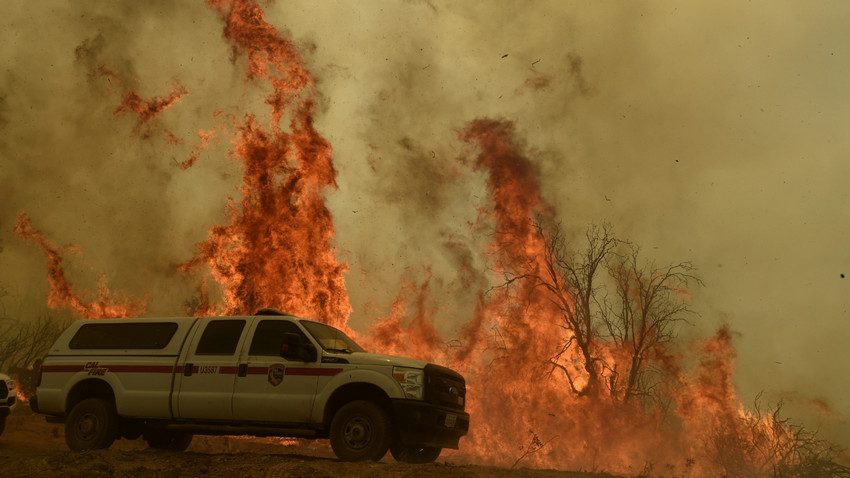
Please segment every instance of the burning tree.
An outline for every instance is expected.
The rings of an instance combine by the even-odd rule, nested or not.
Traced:
[[[519,270],[508,271],[502,287],[515,287],[521,282],[531,283],[527,294],[539,294],[556,309],[564,337],[557,351],[548,361],[552,371],[561,371],[575,395],[597,397],[605,393],[615,400],[629,401],[635,397],[650,397],[655,384],[650,377],[653,368],[660,366],[667,355],[667,348],[676,338],[678,324],[694,313],[690,308],[688,286],[703,283],[693,273],[694,267],[687,262],[661,267],[641,260],[639,246],[616,237],[610,224],[589,227],[584,236],[586,242],[581,251],[570,247],[559,223],[546,228],[539,219],[532,225],[543,246],[539,258],[529,258],[519,263]],[[524,301],[535,301],[533,297],[524,297]]]
[[[599,349],[604,310],[599,293],[598,274],[605,266],[619,242],[612,234],[610,226],[593,227],[586,232],[587,248],[578,253],[569,252],[559,225],[555,225],[548,234],[539,222],[534,227],[544,243],[544,274],[521,274],[516,277],[534,281],[536,288],[542,288],[548,299],[557,307],[566,337],[557,353],[549,360],[554,369],[561,369],[575,394],[596,396],[600,391],[600,383],[605,365]],[[577,362],[585,375],[581,388],[577,388],[574,366]]]
[[[695,313],[690,307],[690,296],[689,287],[693,284],[703,285],[701,280],[693,274],[694,268],[690,261],[659,267],[651,262],[640,262],[640,247],[630,243],[625,243],[625,253],[612,255],[607,265],[609,276],[614,282],[615,299],[603,298],[604,310],[601,317],[615,350],[619,351],[618,359],[609,370],[608,388],[612,397],[628,401],[634,397],[654,397],[659,378],[653,379],[651,375],[664,374],[663,365],[668,357],[668,348],[674,341],[677,335],[677,326]]]

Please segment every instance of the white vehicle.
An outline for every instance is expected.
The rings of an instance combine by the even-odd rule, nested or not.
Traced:
[[[11,406],[14,406],[17,398],[17,393],[14,380],[12,378],[5,374],[0,373],[0,434],[1,436],[5,428],[6,418],[10,413]]]
[[[344,333],[328,325],[287,315],[272,309],[262,309],[256,316],[84,320],[73,323],[58,339],[42,363],[32,408],[52,421],[64,421],[66,442],[71,450],[108,448],[116,438],[136,439],[143,436],[151,448],[185,450],[195,434],[329,438],[336,456],[345,461],[380,460],[389,449],[396,460],[415,463],[434,462],[444,447],[457,448],[459,439],[468,432],[469,416],[464,410],[466,393],[464,377],[450,369],[415,359],[367,353]]]

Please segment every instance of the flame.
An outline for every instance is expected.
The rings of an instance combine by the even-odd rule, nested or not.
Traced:
[[[736,467],[728,460],[753,461],[752,456],[722,455],[715,444],[745,439],[757,428],[738,400],[732,384],[735,354],[729,327],[723,327],[712,337],[694,345],[695,357],[680,356],[660,345],[644,358],[664,373],[672,412],[606,396],[599,388],[617,379],[617,370],[627,370],[630,354],[625,344],[590,341],[584,345],[595,353],[596,361],[582,357],[577,348],[563,346],[584,339],[562,326],[561,315],[580,299],[565,293],[552,300],[532,278],[548,274],[558,287],[565,278],[545,262],[548,244],[534,227],[534,220],[554,221],[556,210],[543,199],[533,166],[511,121],[478,118],[461,129],[459,137],[467,146],[458,163],[485,177],[490,197],[475,228],[492,227],[494,234],[483,252],[489,266],[486,272],[476,271],[468,257],[462,264],[462,285],[478,297],[474,310],[452,337],[444,336],[431,321],[437,312],[431,301],[432,268],[423,263],[424,280],[405,277],[387,315],[375,318],[363,342],[377,350],[445,364],[465,374],[468,383],[467,406],[472,421],[469,435],[461,441],[461,450],[445,454],[456,461],[504,466],[600,470],[631,475],[646,474],[649,463],[664,464],[672,476],[716,476]],[[337,188],[331,145],[314,129],[313,118],[321,98],[293,43],[266,21],[264,11],[251,0],[207,0],[225,23],[223,37],[231,44],[234,64],[244,55],[246,81],[271,90],[264,102],[269,108],[267,119],[253,114],[230,118],[232,141],[231,158],[243,164],[240,198],[229,198],[226,223],[211,228],[194,256],[178,268],[197,277],[199,302],[192,314],[249,314],[262,307],[274,307],[347,330],[351,308],[343,276],[349,268],[336,258],[334,219],[325,202],[324,193]],[[15,233],[40,245],[49,258],[50,305],[68,307],[77,315],[90,318],[134,315],[144,310],[144,303],[114,300],[103,286],[96,301],[83,301],[64,276],[62,252],[33,227],[28,216],[20,214]],[[176,83],[170,96],[146,101],[128,92],[117,112],[136,111],[140,126],[180,99],[187,91]],[[181,166],[190,170],[213,138],[228,133],[225,124],[198,133],[201,142]],[[448,252],[461,246],[449,237],[445,245]],[[693,370],[680,365],[696,358]],[[547,87],[547,78],[529,86]],[[511,287],[495,287],[507,277]],[[676,289],[675,293],[689,298],[689,291]],[[624,276],[622,287],[635,278]],[[764,436],[779,437],[781,429]]]
[[[546,295],[534,292],[539,283],[525,279],[549,272],[544,259],[547,245],[533,227],[533,218],[551,219],[555,210],[541,198],[532,164],[517,142],[514,124],[506,121],[476,119],[459,134],[477,153],[459,159],[487,177],[491,206],[485,213],[496,231],[485,252],[492,264],[490,278],[465,277],[466,286],[479,285],[477,306],[460,332],[460,340],[451,341],[437,333],[430,321],[429,294],[430,270],[420,285],[405,280],[388,316],[375,320],[370,347],[442,363],[462,372],[468,381],[467,408],[472,417],[470,432],[454,456],[466,462],[505,466],[517,465],[563,469],[597,469],[626,474],[640,473],[649,462],[661,462],[682,472],[711,475],[720,469],[701,450],[714,431],[738,424],[738,402],[731,383],[734,355],[729,328],[720,329],[717,336],[700,344],[699,365],[692,374],[677,367],[683,357],[672,357],[660,348],[647,358],[670,374],[679,388],[677,412],[687,432],[680,434],[665,424],[663,414],[636,402],[613,401],[593,387],[613,378],[612,372],[584,365],[582,356],[567,354],[553,365],[561,344],[578,338],[559,326],[560,308],[574,306],[572,296],[562,298],[567,302],[556,307]],[[631,357],[623,345],[595,343],[590,345],[605,363],[624,365]],[[488,284],[502,282],[506,271],[514,271],[515,287],[486,290]],[[559,370],[570,372],[570,381]]]
[[[244,162],[240,201],[231,200],[228,224],[212,228],[206,241],[200,244],[198,255],[180,267],[190,273],[205,263],[221,290],[221,306],[206,305],[195,313],[248,314],[262,307],[275,307],[297,315],[319,319],[346,330],[351,309],[343,276],[348,267],[336,259],[333,244],[335,232],[332,216],[324,201],[324,191],[337,188],[331,146],[313,127],[317,94],[313,78],[303,66],[294,45],[265,20],[263,10],[252,1],[208,1],[225,22],[224,38],[232,43],[234,61],[241,52],[249,58],[246,68],[248,82],[265,81],[273,89],[265,101],[271,108],[269,125],[264,127],[254,115],[246,115],[239,126],[231,156]],[[201,287],[202,304],[210,304],[209,291]],[[183,166],[190,167],[196,158],[190,157]],[[286,118],[286,129],[280,126]]]
[[[104,65],[100,65],[91,74],[91,76],[99,76],[107,79],[110,91],[117,86],[124,89],[123,97],[121,103],[114,111],[115,117],[127,113],[134,113],[138,120],[133,132],[140,133],[143,138],[151,138],[153,134],[153,122],[163,111],[171,107],[186,95],[188,91],[180,82],[174,81],[171,86],[171,92],[167,95],[145,99],[128,86],[118,73],[108,68]],[[173,144],[179,144],[180,140],[173,132],[165,130],[163,134],[167,141]],[[87,54],[90,47],[88,40],[76,49],[78,58]]]
[[[64,259],[61,250],[47,239],[42,232],[35,229],[28,215],[20,213],[17,218],[14,232],[21,238],[35,243],[40,246],[48,258],[48,275],[49,289],[47,303],[50,308],[65,308],[82,318],[92,319],[137,316],[145,310],[145,301],[122,298],[114,298],[108,289],[106,277],[101,275],[98,282],[97,299],[85,300],[81,295],[89,295],[86,290],[81,294],[76,291],[65,275],[64,266]],[[80,251],[75,247],[65,247],[65,251]]]
[[[172,86],[172,92],[168,95],[164,97],[156,97],[149,100],[142,99],[135,91],[127,89],[121,105],[113,112],[117,115],[127,112],[132,112],[136,114],[139,126],[150,122],[164,110],[172,106],[189,92],[179,83],[175,82]]]
[[[24,394],[24,392],[21,387],[20,382],[19,384],[16,380],[15,385],[17,400],[18,403],[28,403],[29,401],[28,397]]]
[[[403,280],[402,286],[391,307],[391,312],[387,317],[377,320],[365,342],[370,349],[379,350],[384,353],[410,356],[425,360],[433,361],[439,357],[439,352],[443,347],[444,340],[437,331],[429,319],[435,312],[428,306],[427,302],[430,290],[431,271],[426,269],[426,277],[422,283],[418,285],[409,280]],[[414,310],[413,314],[409,313],[407,303],[413,300]],[[407,326],[402,326],[402,319],[408,319]]]
[[[180,164],[181,169],[185,170],[191,168],[196,163],[199,158],[201,153],[208,147],[210,142],[217,137],[218,134],[225,129],[225,124],[221,124],[207,131],[200,130],[196,133],[200,141],[195,147],[187,159]]]

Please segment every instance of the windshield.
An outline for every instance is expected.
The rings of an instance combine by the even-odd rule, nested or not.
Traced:
[[[319,344],[325,350],[332,352],[352,353],[353,352],[365,352],[365,350],[341,331],[333,327],[317,322],[302,320],[301,323]]]

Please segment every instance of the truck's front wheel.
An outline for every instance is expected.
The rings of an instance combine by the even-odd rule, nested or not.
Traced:
[[[390,451],[394,459],[399,462],[418,464],[422,464],[433,463],[440,455],[442,448],[438,447],[427,447],[398,444],[394,444],[390,447]]]
[[[392,433],[390,419],[386,411],[375,403],[361,400],[351,402],[341,407],[334,417],[331,423],[330,438],[332,448],[337,457],[345,461],[378,461],[384,457],[388,449]]]
[[[106,400],[95,398],[89,398],[81,401],[74,406],[66,419],[65,432],[65,439],[69,448],[74,451],[108,448],[113,442],[116,437],[118,428],[118,418],[113,404]]]

